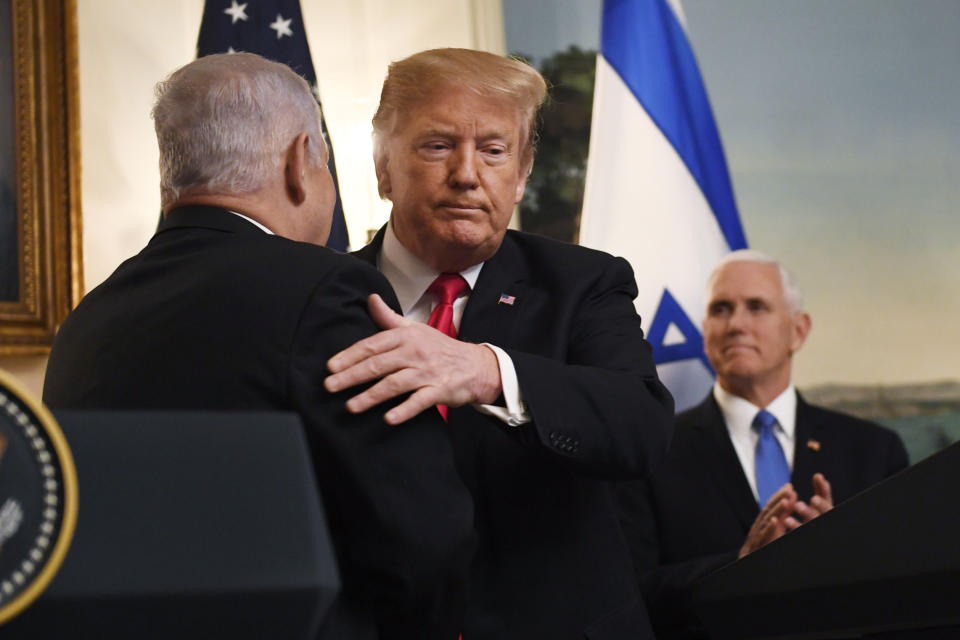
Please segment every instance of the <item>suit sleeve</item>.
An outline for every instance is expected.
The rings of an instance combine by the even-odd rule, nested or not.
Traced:
[[[529,444],[541,447],[559,462],[576,472],[612,479],[627,479],[648,474],[663,456],[669,440],[673,416],[673,399],[657,377],[650,345],[645,339],[633,302],[637,290],[631,267],[624,259],[611,259],[591,284],[589,291],[575,306],[564,361],[514,350],[507,350],[514,363],[523,397],[532,418],[532,423],[517,429],[519,437]]]
[[[394,308],[398,308],[394,294],[380,274],[359,262],[326,276],[304,308],[291,352],[289,394],[304,418],[342,576],[344,597],[373,609],[386,637],[456,637],[461,622],[463,583],[474,545],[471,500],[454,467],[452,449],[444,424],[436,412],[425,412],[400,427],[387,425],[382,416],[393,404],[355,415],[346,411],[345,403],[357,390],[330,395],[323,387],[327,360],[334,354],[377,330],[366,310],[366,295],[377,292]],[[437,633],[438,620],[446,620],[446,631]]]
[[[636,579],[649,611],[652,624],[658,636],[669,638],[702,638],[706,633],[698,619],[692,600],[693,588],[696,582],[707,575],[737,560],[738,551],[708,554],[684,561],[661,564],[660,537],[655,502],[648,478],[618,484],[617,489],[621,526],[629,545]]]

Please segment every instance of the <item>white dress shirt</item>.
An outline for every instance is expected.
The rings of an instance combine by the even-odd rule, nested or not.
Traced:
[[[227,210],[228,212],[245,220],[256,226],[262,230],[266,233],[270,235],[275,235],[275,233],[263,224],[243,214],[231,210]]]
[[[731,394],[715,383],[713,393],[722,413],[729,435],[755,499],[759,500],[755,469],[755,451],[760,434],[752,428],[752,422],[761,408],[742,398]],[[792,472],[795,447],[795,436],[797,397],[795,387],[791,384],[765,408],[778,420],[772,431],[782,448],[789,466]]]
[[[392,224],[388,223],[380,253],[377,259],[377,266],[393,287],[404,316],[417,322],[426,323],[437,302],[436,296],[426,291],[440,273],[422,261],[399,242],[392,228]],[[505,351],[488,343],[482,343],[490,348],[496,356],[500,372],[502,391],[506,406],[474,404],[474,408],[483,413],[494,416],[511,426],[517,426],[531,421],[523,401],[513,361]],[[480,263],[464,270],[459,273],[468,282],[469,288],[453,302],[453,322],[458,331],[465,307],[484,264]]]

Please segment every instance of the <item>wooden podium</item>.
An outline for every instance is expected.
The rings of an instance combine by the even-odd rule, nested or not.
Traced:
[[[764,548],[708,576],[697,585],[694,596],[697,610],[712,638],[736,640],[786,638],[857,638],[938,640],[960,638],[960,443],[956,443],[864,492]]]

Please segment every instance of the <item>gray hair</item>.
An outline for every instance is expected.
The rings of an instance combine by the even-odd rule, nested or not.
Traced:
[[[720,269],[728,264],[736,262],[746,262],[773,265],[777,266],[780,276],[781,284],[785,300],[791,313],[797,313],[804,310],[804,299],[794,274],[776,259],[758,250],[750,249],[741,249],[727,254],[716,264],[707,281],[707,288],[708,292]]]
[[[265,179],[282,166],[284,153],[302,131],[309,134],[307,160],[317,166],[326,162],[327,150],[321,135],[319,106],[307,82],[287,66],[249,53],[208,55],[177,69],[155,87],[156,101],[152,111],[160,151],[161,201],[164,207],[188,192],[235,194],[252,193],[263,187]]]

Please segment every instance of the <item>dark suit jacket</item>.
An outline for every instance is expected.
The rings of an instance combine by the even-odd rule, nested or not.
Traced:
[[[376,638],[375,625],[380,624],[383,637],[456,638],[461,626],[462,586],[473,548],[470,496],[458,478],[445,426],[435,414],[425,414],[398,429],[383,422],[383,408],[360,415],[348,414],[344,403],[353,393],[329,394],[322,388],[329,356],[377,331],[366,310],[365,296],[374,291],[397,308],[391,287],[377,271],[359,261],[314,245],[271,236],[233,214],[215,208],[189,207],[171,211],[147,246],[84,298],[57,335],[48,363],[43,398],[50,407],[122,409],[290,410],[300,413],[311,446],[316,474],[337,554],[344,589],[323,637]]]
[[[459,331],[460,340],[491,343],[505,349],[514,362],[522,394],[533,422],[513,428],[468,406],[450,410],[449,425],[458,466],[474,498],[479,545],[469,584],[465,640],[509,639],[640,639],[650,637],[649,625],[630,568],[629,552],[618,524],[612,481],[644,475],[661,459],[669,436],[673,401],[659,380],[632,301],[637,292],[629,263],[603,253],[509,230],[498,252],[485,263],[465,309]],[[358,253],[375,265],[384,230]],[[499,303],[501,293],[516,297],[513,304]]]
[[[623,484],[619,491],[624,527],[629,540],[638,577],[659,637],[703,637],[690,603],[691,590],[695,581],[736,558],[759,509],[731,442],[719,407],[711,392],[701,404],[678,415],[672,445],[665,462],[651,479]],[[821,471],[830,483],[835,505],[908,466],[906,451],[899,437],[893,431],[868,422],[806,403],[798,394],[794,464],[791,480],[801,500],[808,501],[813,494],[812,475]]]

